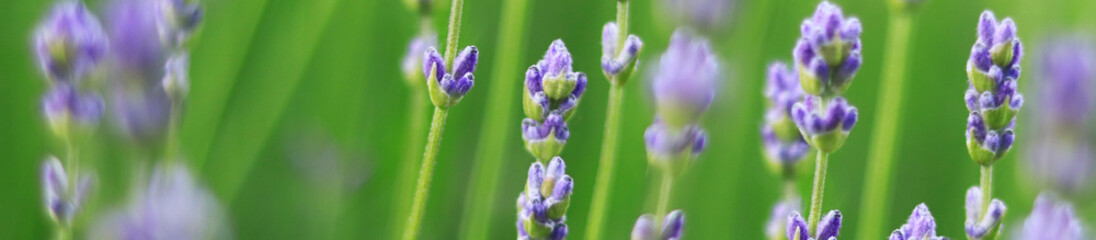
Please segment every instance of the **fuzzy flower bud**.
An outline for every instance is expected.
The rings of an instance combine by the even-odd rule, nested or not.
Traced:
[[[764,93],[769,102],[761,132],[764,152],[772,169],[779,173],[789,174],[796,164],[805,158],[810,147],[804,139],[795,123],[791,118],[791,110],[795,103],[801,100],[804,95],[799,85],[798,76],[794,70],[788,69],[785,64],[778,62],[770,64],[767,79],[767,85]]]
[[[675,129],[656,119],[654,123],[645,130],[645,141],[649,163],[652,166],[660,168],[675,174],[680,174],[705,147],[707,139],[706,132],[696,125],[689,125],[679,129]]]
[[[988,165],[1003,157],[1011,147],[1014,134],[1012,129],[1015,117],[1023,103],[1023,97],[1017,90],[1017,79],[1020,74],[1020,61],[1022,54],[1021,42],[1016,35],[1016,25],[1010,17],[998,23],[992,12],[986,10],[980,17],[978,25],[978,39],[972,48],[967,67],[969,88],[964,99],[972,115],[968,120],[967,141],[968,151],[975,162],[982,165]],[[976,120],[974,115],[979,115]]]
[[[87,8],[81,1],[62,1],[55,4],[48,16],[37,27],[34,34],[34,48],[39,66],[46,76],[55,81],[74,83],[88,74],[105,58],[108,46],[108,40],[99,21]]]
[[[407,50],[401,62],[401,70],[407,85],[413,89],[420,89],[424,87],[425,81],[423,78],[424,75],[418,73],[423,67],[423,53],[429,48],[433,48],[437,46],[437,34],[431,31],[430,32],[419,35],[413,38],[408,45]]]
[[[74,127],[82,128],[91,127],[98,123],[103,111],[104,106],[103,99],[97,95],[91,94],[81,94],[74,88],[64,83],[58,83],[53,86],[42,99],[42,105],[43,111],[51,129],[58,137],[65,138],[70,134]]]
[[[565,173],[565,164],[562,158],[556,157],[549,162],[547,169],[539,162],[534,162],[530,167],[525,189],[518,197],[518,220],[517,224],[518,234],[518,239],[527,240],[558,240],[563,239],[567,236],[566,211],[569,206],[574,184],[573,179]]]
[[[629,35],[622,42],[618,26],[615,22],[608,22],[603,28],[602,42],[603,54],[601,60],[603,72],[607,78],[615,84],[624,84],[629,78],[638,64],[637,57],[642,47],[643,43],[636,35]],[[623,47],[620,46],[623,42]]]
[[[806,220],[797,212],[792,212],[787,219],[787,227],[786,229],[787,239],[792,240],[832,240],[837,238],[841,227],[842,215],[839,210],[831,210],[819,221],[815,232],[813,233],[808,229]]]
[[[185,165],[158,165],[154,169],[146,184],[132,201],[123,209],[106,215],[97,220],[90,234],[92,239],[230,239],[229,226],[226,213],[213,194],[195,179]]]
[[[770,217],[765,226],[765,233],[768,239],[777,240],[782,240],[786,238],[785,229],[787,217],[794,212],[798,212],[801,208],[801,200],[798,196],[794,196],[783,200],[774,205],[770,215]]]
[[[862,64],[861,45],[860,36],[862,29],[860,21],[855,17],[845,18],[840,7],[823,0],[818,6],[812,17],[804,20],[801,26],[801,36],[796,45],[793,54],[798,69],[803,90],[809,94],[829,97],[842,94],[849,87],[854,76]]]
[[[447,108],[456,105],[462,98],[474,86],[474,72],[478,59],[478,49],[474,46],[467,46],[455,59],[452,68],[448,73],[444,58],[433,47],[427,48],[423,58],[423,72],[426,77],[427,85],[431,99],[435,106]]]
[[[927,206],[923,203],[920,203],[912,212],[906,224],[902,225],[899,229],[893,231],[888,240],[946,240],[949,238],[936,236],[936,223]]]
[[[1025,219],[1019,234],[1015,235],[1014,239],[1022,240],[1039,239],[1078,240],[1085,239],[1089,239],[1092,235],[1086,235],[1084,225],[1075,214],[1073,207],[1070,203],[1060,200],[1056,195],[1048,193],[1042,193],[1037,198],[1033,206],[1031,215]]]
[[[1038,58],[1042,67],[1040,83],[1034,85],[1038,90],[1037,107],[1031,109],[1028,114],[1032,119],[1031,141],[1027,146],[1026,168],[1038,182],[1064,193],[1072,194],[1077,193],[1083,194],[1091,191],[1091,178],[1096,157],[1093,146],[1096,137],[1090,124],[1096,95],[1096,47],[1090,38],[1078,36],[1060,36],[1043,46],[1042,56]]]
[[[565,120],[569,119],[578,105],[580,99],[586,88],[587,80],[585,73],[572,71],[572,58],[563,41],[558,39],[552,42],[543,59],[528,69],[525,78],[525,89],[523,96],[523,106],[526,116],[537,121],[544,121],[551,112],[557,112],[562,114]]]
[[[87,175],[82,176],[73,188],[70,188],[68,175],[61,163],[56,157],[50,156],[43,162],[42,171],[42,184],[45,203],[47,212],[53,221],[66,226],[70,224],[74,216],[80,209],[92,183],[92,177]]]
[[[967,190],[965,206],[966,210],[965,231],[968,238],[977,240],[986,239],[995,239],[998,234],[1006,208],[1003,202],[997,199],[993,199],[990,203],[989,207],[983,211],[982,204],[984,197],[980,188],[975,186]]]
[[[680,240],[683,234],[685,221],[685,216],[682,210],[674,210],[666,215],[661,228],[657,230],[654,225],[655,224],[652,216],[648,214],[645,214],[639,217],[634,226],[630,240]]]
[[[707,39],[695,36],[689,30],[676,30],[671,38],[668,49],[661,57],[652,81],[658,116],[669,125],[675,128],[697,123],[711,103],[715,93],[716,83],[720,76],[718,63],[714,54],[710,49]]]
[[[201,22],[204,14],[203,10],[196,0],[192,1],[184,0],[156,0],[159,15],[156,20],[157,27],[160,38],[166,46],[178,47],[187,41]]]
[[[832,153],[842,146],[856,122],[858,118],[858,111],[856,107],[849,105],[845,99],[841,97],[837,97],[827,101],[821,97],[809,95],[804,98],[804,101],[797,103],[792,107],[791,116],[793,120],[799,128],[805,139],[809,143],[814,147],[826,153]]]

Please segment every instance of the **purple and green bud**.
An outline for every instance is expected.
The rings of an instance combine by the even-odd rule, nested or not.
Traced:
[[[707,39],[695,36],[688,30],[676,30],[673,35],[666,52],[661,56],[660,61],[652,79],[652,88],[659,118],[673,128],[679,128],[692,124],[696,124],[709,107],[715,94],[716,82],[720,79],[719,64],[716,56],[711,50]]]
[[[630,240],[680,240],[683,236],[685,220],[685,216],[682,210],[673,210],[665,216],[660,229],[656,229],[654,219],[651,215],[645,214],[639,217],[634,226]]]
[[[789,69],[784,63],[776,62],[769,65],[767,84],[764,94],[768,101],[768,108],[765,115],[765,121],[762,126],[761,133],[764,152],[768,160],[771,169],[786,176],[790,175],[796,164],[805,158],[810,148],[800,132],[798,127],[791,117],[791,111],[794,104],[802,99],[804,94],[800,87],[798,76],[794,69]]]
[[[645,131],[645,141],[649,165],[663,170],[675,175],[679,174],[684,171],[705,147],[707,139],[706,132],[697,125],[688,125],[681,128],[674,128],[665,124],[657,118]]]
[[[1093,147],[1096,136],[1090,123],[1092,117],[1096,92],[1096,49],[1091,38],[1084,36],[1067,36],[1056,37],[1042,47],[1041,66],[1041,84],[1034,85],[1038,90],[1037,107],[1029,111],[1033,129],[1027,149],[1026,165],[1029,172],[1041,183],[1067,194],[1083,194],[1091,191],[1091,179],[1096,154]]]
[[[936,235],[936,223],[927,206],[923,202],[914,209],[906,223],[896,230],[892,232],[888,239],[891,240],[947,240],[947,237],[941,237]]]
[[[811,232],[805,219],[797,212],[792,212],[787,218],[787,223],[786,234],[788,240],[835,240],[839,234],[842,222],[842,214],[837,210],[831,210],[821,219],[815,232]]]
[[[425,87],[425,83],[424,75],[419,74],[420,69],[423,69],[423,53],[429,48],[433,48],[437,46],[437,35],[432,30],[430,32],[418,35],[412,39],[408,45],[407,50],[401,62],[401,68],[404,79],[409,87],[413,89],[421,89]]]
[[[626,39],[622,40],[617,23],[613,22],[608,22],[603,28],[602,42],[603,54],[601,60],[601,65],[606,78],[616,84],[621,85],[626,83],[638,64],[637,58],[642,47],[643,43],[637,36],[629,34]]]
[[[43,162],[42,171],[42,184],[45,204],[47,212],[53,221],[64,226],[69,226],[69,225],[82,206],[84,200],[92,184],[93,178],[86,174],[79,179],[75,186],[70,186],[69,178],[62,164],[56,157],[50,156]]]
[[[775,204],[771,212],[770,217],[765,226],[765,233],[768,240],[786,240],[785,228],[787,221],[787,217],[793,213],[801,210],[801,200],[797,195],[783,200]]]
[[[579,72],[574,72],[572,68],[573,60],[563,41],[558,39],[552,42],[543,59],[528,69],[525,76],[525,91],[523,91],[523,108],[527,118],[522,121],[522,130],[527,150],[535,156],[538,160],[543,161],[559,155],[563,148],[569,135],[566,120],[572,116],[586,88],[587,82],[586,74]]]
[[[992,199],[988,207],[984,209],[982,205],[984,198],[981,188],[974,186],[967,190],[965,207],[966,209],[965,232],[968,238],[977,240],[986,239],[995,239],[999,233],[1003,217],[1007,209],[1003,202],[998,199]]]
[[[154,144],[164,139],[171,112],[171,100],[163,87],[163,80],[165,76],[165,68],[170,52],[165,47],[159,36],[156,20],[159,16],[156,1],[132,0],[111,0],[107,6],[105,18],[111,45],[108,91],[107,96],[112,120],[117,124],[116,129],[122,132],[125,136],[142,144]]]
[[[569,206],[574,184],[573,179],[565,173],[565,164],[563,158],[555,157],[548,164],[547,169],[541,162],[534,162],[530,167],[525,189],[519,196],[517,204],[518,212],[517,228],[518,232],[518,239],[527,240],[558,240],[563,239],[567,236],[566,213]]]
[[[42,100],[42,108],[47,121],[52,131],[59,137],[63,139],[69,136],[73,131],[78,130],[73,128],[89,128],[95,126],[98,122],[103,112],[104,104],[103,100],[100,96],[92,94],[80,94],[78,90],[64,82],[57,82],[46,94]]]
[[[843,97],[837,97],[828,100],[822,97],[811,95],[807,95],[802,102],[797,103],[792,107],[791,116],[803,136],[810,145],[825,153],[831,153],[842,147],[845,141],[858,119],[858,111],[856,107],[849,105]]]
[[[1022,227],[1014,239],[1022,240],[1039,239],[1076,240],[1087,239],[1091,239],[1092,235],[1086,235],[1084,225],[1076,215],[1073,207],[1070,203],[1060,200],[1056,195],[1048,193],[1042,193],[1037,198],[1033,206],[1031,215],[1026,218]]]
[[[522,136],[526,145],[526,149],[539,161],[543,161],[559,155],[566,143],[569,136],[569,130],[566,123],[561,115],[557,113],[551,113],[542,123],[529,118],[524,119],[522,123]]]
[[[1020,62],[1022,55],[1022,45],[1016,34],[1016,26],[1011,18],[1007,18],[998,23],[992,12],[986,10],[980,17],[978,25],[978,40],[972,48],[967,67],[969,88],[965,95],[965,102],[972,115],[968,118],[967,137],[968,152],[976,163],[983,165],[990,165],[1005,155],[1011,148],[1014,135],[1013,128],[1015,117],[1023,103],[1023,97],[1017,90],[1017,79],[1020,74]]]
[[[823,0],[818,6],[812,17],[804,20],[801,26],[801,36],[793,51],[794,60],[799,71],[801,86],[807,94],[829,97],[840,95],[847,90],[862,63],[861,46],[860,36],[862,31],[861,22],[855,17],[845,18],[840,7]]]
[[[430,97],[435,106],[443,108],[451,107],[457,104],[463,97],[474,86],[474,72],[478,59],[478,49],[474,46],[467,46],[455,59],[452,66],[446,66],[445,61],[441,54],[433,47],[429,47],[424,54],[423,61],[423,72],[425,76]],[[447,67],[452,67],[451,71],[447,71]]]
[[[39,66],[45,75],[52,81],[74,84],[88,75],[105,59],[109,45],[108,40],[102,26],[99,21],[87,8],[81,1],[62,1],[55,4],[47,17],[37,27],[34,34],[34,48]]]
[[[200,24],[204,14],[203,10],[196,0],[156,0],[159,15],[156,20],[158,32],[161,40],[166,45],[172,47],[179,47],[187,41]]]

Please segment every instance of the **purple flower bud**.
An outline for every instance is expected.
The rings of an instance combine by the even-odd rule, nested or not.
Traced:
[[[782,234],[786,234],[782,231],[786,225],[787,217],[791,214],[800,210],[801,200],[797,195],[781,201],[775,204],[772,209],[769,220],[767,221],[765,229],[766,236],[770,239],[780,239]]]
[[[574,184],[572,178],[564,173],[564,166],[563,159],[556,157],[550,161],[547,171],[539,161],[531,164],[525,190],[518,198],[518,235],[520,239],[563,239],[567,233],[567,227],[565,223],[565,214],[570,202],[570,197]],[[550,192],[541,193],[542,186],[550,188]]]
[[[184,52],[170,57],[165,65],[165,75],[162,81],[162,85],[168,96],[174,101],[181,101],[189,93],[189,54]]]
[[[965,231],[968,237],[972,239],[981,239],[992,231],[997,231],[999,225],[1006,209],[1005,205],[999,199],[993,199],[990,204],[988,210],[983,217],[982,205],[983,196],[979,187],[975,186],[968,189],[966,200],[966,212]]]
[[[569,52],[561,39],[557,39],[552,42],[544,56],[544,57],[537,65],[543,70],[546,77],[563,77],[573,71],[571,66],[573,61]]]
[[[474,46],[469,46],[464,49],[456,58],[454,61],[454,70],[453,75],[458,77],[462,77],[471,74],[475,69],[478,59],[478,49]]]
[[[969,63],[976,67],[977,70],[984,72],[988,72],[993,64],[992,60],[990,56],[989,48],[990,47],[981,42],[977,42],[972,48]]]
[[[1090,236],[1086,235],[1083,227],[1084,225],[1076,215],[1075,217],[1073,206],[1069,203],[1059,199],[1056,195],[1048,193],[1042,193],[1037,198],[1032,208],[1032,213],[1024,221],[1023,227],[1020,229],[1020,233],[1016,239],[1047,239],[1078,240],[1085,239]]]
[[[407,50],[401,62],[401,68],[408,85],[418,89],[425,84],[425,80],[420,77],[430,73],[426,73],[420,76],[416,71],[421,68],[425,73],[431,70],[426,68],[427,66],[423,65],[425,61],[424,56],[428,48],[433,48],[437,46],[437,36],[433,31],[419,35],[412,39],[408,45]],[[440,54],[437,58],[440,59]],[[436,50],[434,52],[436,55]],[[440,63],[441,61],[436,62]]]
[[[43,162],[42,171],[42,183],[45,205],[51,218],[55,221],[66,223],[71,219],[72,207],[69,202],[65,199],[68,194],[68,178],[64,168],[60,162],[56,157],[50,156]]]
[[[690,125],[680,129],[674,130],[657,119],[652,125],[648,127],[645,133],[645,140],[648,154],[659,160],[671,160],[688,149],[694,155],[699,153],[703,148],[706,143],[706,137],[704,132],[697,125]]]
[[[812,146],[827,152],[831,152],[841,147],[844,139],[855,125],[858,118],[858,111],[855,107],[848,105],[847,100],[841,97],[836,97],[826,102],[827,106],[819,106],[824,103],[819,96],[809,95],[805,97],[803,102],[797,103],[793,106],[792,113],[792,119],[801,130],[805,137]],[[835,140],[827,138],[814,138],[825,134],[841,134],[840,139]]]
[[[629,35],[624,41],[623,48],[620,48],[619,29],[615,22],[609,22],[603,27],[602,43],[603,53],[601,62],[604,73],[608,76],[618,77],[624,71],[634,68],[638,54],[643,44],[641,40],[635,35]],[[623,84],[627,79],[609,79],[619,84]]]
[[[47,121],[54,133],[62,137],[67,135],[70,127],[76,126],[85,127],[89,127],[98,123],[103,111],[103,101],[101,97],[91,94],[86,95],[80,94],[77,90],[63,82],[59,82],[53,86],[51,90],[43,97],[42,102],[43,111]]]
[[[42,21],[36,29],[34,35],[34,47],[39,66],[44,73],[52,80],[73,83],[83,78],[97,66],[105,56],[108,46],[108,40],[99,21],[87,8],[81,1],[63,1],[55,4],[47,18]]]
[[[167,52],[160,39],[156,19],[160,17],[156,1],[128,0],[114,0],[108,5],[107,16],[107,31],[109,35],[114,66],[116,74],[134,74],[133,79],[125,80],[132,84],[136,82],[159,85]]]
[[[839,210],[831,210],[822,218],[818,224],[817,234],[816,239],[834,239],[838,236],[841,226],[842,216]]]
[[[812,239],[808,236],[810,236],[810,231],[807,226],[807,222],[803,218],[797,211],[793,211],[787,218],[787,227],[786,231],[787,239],[792,240],[796,239],[803,240],[807,240]]]
[[[942,240],[948,238],[936,236],[936,223],[927,206],[923,202],[914,209],[906,223],[892,233],[889,239],[894,240],[920,240],[924,239],[935,240]]]
[[[967,130],[968,134],[968,139],[973,137],[978,143],[984,142],[986,137],[986,130],[984,122],[980,114],[975,112],[970,114],[968,118]]]
[[[101,218],[90,234],[95,239],[154,239],[164,236],[183,239],[227,239],[229,235],[226,213],[212,193],[202,186],[183,165],[159,165],[155,169],[142,192],[124,209]]]
[[[648,214],[644,214],[638,218],[634,226],[633,230],[631,234],[631,240],[656,240],[656,230],[653,225],[654,225],[654,221],[652,216]]]
[[[551,240],[561,240],[565,239],[567,234],[568,234],[568,228],[566,224],[562,223],[559,224],[559,225],[554,228],[549,238]]]
[[[987,10],[983,12],[980,16],[978,24],[978,41],[987,45],[990,45],[994,43],[994,34],[996,33],[997,21],[995,16],[992,12]]]
[[[798,68],[806,74],[801,74],[804,83],[803,88],[808,94],[830,96],[839,95],[846,89],[862,64],[862,57],[860,53],[860,36],[862,29],[860,21],[855,17],[846,18],[839,7],[827,1],[823,1],[818,6],[813,16],[804,20],[801,26],[801,36],[793,52],[793,56]]]
[[[661,239],[666,240],[678,240],[682,238],[685,221],[685,216],[682,210],[673,210],[665,216],[662,227],[661,234]]]
[[[446,68],[444,64],[444,59],[438,51],[433,47],[427,47],[423,55],[422,61],[423,73],[426,76],[430,76],[431,72],[433,72],[436,79],[439,80],[443,78],[446,73]]]
[[[454,60],[451,72],[446,72],[446,68],[443,57],[433,48],[428,48],[424,54],[423,63],[423,68],[424,76],[429,76],[426,80],[431,99],[435,106],[444,107],[449,107],[458,103],[463,97],[474,85],[474,72],[478,58],[478,49],[474,46],[469,46],[464,49]],[[429,75],[433,71],[435,75],[431,76]]]
[[[709,106],[715,94],[715,84],[720,75],[718,63],[715,56],[711,51],[707,40],[693,35],[688,30],[677,30],[672,36],[668,49],[660,58],[659,66],[652,80],[654,96],[657,103],[658,113],[661,118],[672,126],[678,127],[688,124],[696,123]]]

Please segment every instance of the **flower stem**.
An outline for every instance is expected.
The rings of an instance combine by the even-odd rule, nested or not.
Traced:
[[[600,232],[606,208],[614,165],[617,138],[620,113],[620,107],[623,97],[623,86],[612,82],[609,94],[608,106],[608,110],[605,123],[601,152],[595,185],[593,198],[591,204],[586,233],[586,239],[598,239],[601,237]]]
[[[410,96],[408,108],[408,119],[409,123],[407,127],[406,151],[399,174],[397,186],[400,192],[395,197],[395,201],[396,213],[401,214],[407,213],[410,202],[414,194],[413,190],[415,182],[415,166],[421,156],[423,147],[423,140],[422,136],[426,135],[426,114],[430,105],[427,98],[425,89],[418,88],[414,88]],[[393,232],[398,231],[403,227],[398,220],[394,225]],[[407,216],[400,216],[400,220]]]
[[[890,178],[895,146],[898,135],[897,127],[903,98],[903,88],[905,77],[906,58],[911,26],[910,16],[902,11],[895,11],[891,14],[887,36],[887,47],[880,93],[878,97],[879,104],[876,109],[875,120],[877,128],[872,131],[872,144],[869,148],[869,159],[864,178],[866,188],[861,197],[863,204],[860,219],[862,224],[857,235],[861,239],[877,239],[883,236],[881,232],[886,212],[889,194],[887,188]]]
[[[815,169],[809,214],[809,231],[816,232],[818,222],[822,211],[823,195],[829,154],[822,151],[818,151]]]
[[[464,0],[453,0],[452,2],[446,42],[445,56],[445,66],[453,67],[453,63],[456,56],[458,42],[459,38]]]
[[[178,154],[179,143],[178,130],[181,116],[180,115],[181,107],[179,103],[173,100],[171,104],[168,127],[165,142],[165,149],[164,156],[168,166],[172,166],[175,162]]]
[[[434,170],[436,158],[441,141],[441,137],[444,130],[445,121],[448,113],[448,109],[439,107],[435,107],[431,126],[418,180],[416,190],[407,224],[402,239],[407,240],[417,239],[418,232],[421,224],[429,191],[430,184]]]
[[[784,183],[784,196],[783,194],[784,199],[789,200],[793,199],[794,197],[798,195],[796,187],[796,181],[793,179],[786,179]]]
[[[662,174],[662,179],[658,202],[657,205],[655,219],[656,217],[656,222],[655,226],[660,226],[663,224],[662,221],[667,213],[667,210],[671,194],[673,178],[673,174],[667,171]]]
[[[992,199],[992,189],[993,165],[985,165],[980,168],[981,170],[980,187],[982,191],[982,216],[979,216],[979,220],[980,219],[984,218],[985,214],[987,214],[990,203]]]
[[[516,120],[512,115],[512,102],[519,102],[512,99],[516,90],[523,90],[514,86],[517,81],[491,81],[485,114],[486,118],[482,125],[477,145],[476,156],[467,196],[460,228],[462,239],[491,239],[488,235],[494,211],[499,207],[495,203],[500,172],[502,168],[502,159],[506,152],[506,147],[512,128],[509,123]],[[527,0],[508,0],[504,2],[500,22],[500,30],[497,36],[498,48],[506,51],[496,51],[494,66],[491,79],[507,79],[518,74],[522,69],[518,64],[522,54]]]

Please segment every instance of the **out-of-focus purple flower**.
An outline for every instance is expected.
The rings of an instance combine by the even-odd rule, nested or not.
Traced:
[[[902,225],[899,229],[893,231],[888,240],[946,240],[949,238],[936,236],[936,223],[927,206],[923,203],[920,203],[912,212],[906,224]]]
[[[41,176],[42,180],[43,196],[47,212],[52,220],[64,226],[68,226],[76,214],[81,208],[93,181],[91,176],[86,174],[82,176],[76,184],[75,188],[70,188],[69,178],[61,162],[56,157],[50,156],[43,162]]]
[[[429,48],[435,48],[437,45],[437,34],[432,31],[428,31],[413,38],[408,45],[407,50],[401,62],[401,67],[404,78],[409,86],[413,89],[420,89],[425,86],[425,81],[423,78],[424,75],[418,73],[423,67],[423,53]]]
[[[837,6],[827,1],[823,1],[818,6],[812,17],[805,19],[801,25],[801,36],[793,51],[793,56],[798,69],[803,90],[811,95],[830,96],[841,95],[849,86],[852,80],[862,63],[860,35],[863,29],[860,22],[856,17],[845,18],[841,9]]]
[[[787,222],[787,217],[793,213],[801,210],[801,199],[797,196],[791,196],[775,204],[771,212],[770,217],[765,226],[765,233],[768,239],[778,240],[785,239],[786,235],[785,230]]]
[[[992,11],[984,11],[980,17],[978,25],[978,39],[972,48],[967,67],[969,88],[964,97],[967,106],[972,114],[968,119],[967,138],[968,151],[975,162],[982,165],[989,165],[1004,156],[1011,147],[1014,136],[1012,129],[1015,117],[1023,103],[1023,97],[1017,90],[1017,79],[1020,74],[1020,60],[1023,52],[1020,40],[1016,34],[1016,26],[1011,18],[1006,18],[998,23]]]
[[[91,233],[91,239],[226,239],[230,237],[225,213],[214,196],[195,179],[184,165],[161,165],[156,167],[147,185],[124,210],[105,215]]]
[[[690,26],[711,31],[719,30],[726,22],[734,4],[734,0],[662,0],[663,8],[672,14],[671,15]]]
[[[101,25],[99,21],[87,8],[81,1],[62,1],[55,4],[47,17],[39,24],[34,34],[34,48],[39,66],[46,76],[55,81],[74,83],[88,75],[103,60],[106,55],[109,43]]]
[[[762,126],[761,132],[764,151],[771,166],[779,172],[785,173],[806,157],[809,147],[795,123],[791,118],[791,110],[795,103],[801,100],[804,94],[799,85],[798,75],[796,71],[779,62],[775,62],[769,65],[765,95],[768,100],[768,110],[766,110],[765,121]]]
[[[608,80],[615,84],[623,84],[627,81],[637,64],[637,57],[642,47],[643,43],[635,34],[629,34],[626,39],[621,39],[620,30],[616,22],[608,22],[603,28],[602,42],[603,54],[601,59],[602,69]]]
[[[103,100],[100,96],[92,94],[81,94],[73,87],[63,82],[55,83],[42,99],[42,106],[44,114],[51,129],[56,135],[64,137],[69,133],[70,128],[75,126],[86,127],[97,124],[102,114],[104,106]]]
[[[433,103],[439,107],[450,107],[458,103],[462,98],[474,85],[474,77],[473,73],[478,61],[478,49],[474,46],[468,46],[458,55],[454,59],[453,66],[446,66],[445,60],[441,54],[433,47],[429,47],[424,54],[423,59],[423,72],[426,77],[427,85]],[[453,69],[446,69],[450,67]]]
[[[519,196],[517,205],[518,209],[518,239],[527,240],[560,240],[565,238],[567,234],[567,227],[565,223],[567,209],[570,203],[570,199],[574,186],[573,179],[565,173],[565,164],[562,158],[556,157],[549,162],[547,169],[539,162],[534,162],[530,167],[525,189]]]
[[[634,225],[633,230],[631,234],[631,240],[655,240],[658,233],[654,227],[654,221],[652,216],[648,214],[644,214],[638,218]]]
[[[1003,202],[997,199],[993,199],[990,203],[987,209],[983,209],[982,203],[984,197],[980,187],[974,186],[967,190],[965,209],[966,209],[965,231],[968,239],[983,239],[989,236],[994,236],[998,235],[1002,219],[1007,209]]]
[[[166,131],[171,107],[171,102],[163,87],[167,53],[159,38],[156,21],[159,15],[156,1],[126,0],[114,0],[109,3],[106,17],[108,25],[107,31],[111,39],[111,51],[113,64],[111,66],[109,96],[111,110],[119,130],[139,142],[159,142]]]
[[[180,0],[156,0],[156,6],[158,15],[156,22],[160,39],[168,46],[177,47],[189,39],[194,30],[197,28],[202,20],[204,12],[200,5],[196,1]]]
[[[696,125],[688,125],[682,128],[674,129],[657,119],[645,130],[645,141],[649,162],[652,166],[669,168],[670,172],[677,172],[683,169],[682,163],[687,163],[704,149],[707,139],[706,132]]]
[[[1064,36],[1053,40],[1043,46],[1041,59],[1042,73],[1042,84],[1033,85],[1039,89],[1038,106],[1030,111],[1033,127],[1029,140],[1026,162],[1029,170],[1038,181],[1065,193],[1076,193],[1089,191],[1090,181],[1096,156],[1093,151],[1093,143],[1096,139],[1089,124],[1093,114],[1093,101],[1096,96],[1096,50],[1090,38],[1075,36]]]
[[[189,54],[184,52],[171,56],[167,61],[165,65],[165,75],[162,81],[162,85],[169,98],[177,102],[182,100],[189,92]]]
[[[840,148],[858,119],[858,111],[856,107],[849,105],[843,97],[836,97],[827,101],[822,97],[811,95],[804,97],[804,101],[796,103],[792,108],[791,113],[791,117],[808,143],[823,152],[830,153]]]
[[[1038,196],[1033,206],[1031,215],[1025,219],[1021,232],[1013,239],[1022,240],[1047,239],[1070,240],[1077,240],[1086,239],[1092,236],[1085,235],[1083,224],[1074,214],[1073,206],[1069,203],[1058,199],[1054,194],[1044,193]]]
[[[715,93],[716,83],[720,76],[719,63],[710,48],[707,39],[695,36],[689,30],[676,30],[671,38],[668,49],[661,57],[656,71],[652,80],[654,97],[657,105],[657,115],[664,121],[675,128],[697,123],[712,101]]]
[[[550,112],[557,112],[563,116],[565,120],[569,119],[578,104],[587,84],[587,79],[585,74],[581,72],[573,72],[572,67],[572,58],[563,41],[558,39],[552,42],[543,59],[528,69],[525,76],[525,90],[523,96],[523,107],[527,117],[537,121],[544,121],[548,116]]]
[[[837,210],[830,210],[818,223],[817,228],[814,234],[808,229],[808,225],[806,221],[798,212],[793,212],[788,216],[787,221],[786,235],[788,239],[811,240],[829,240],[836,239],[839,234],[842,222],[842,214]]]
[[[679,240],[683,236],[685,221],[685,216],[682,210],[674,210],[667,214],[660,229],[656,229],[654,225],[654,219],[650,214],[645,214],[639,217],[634,226],[631,235],[631,240]]]

